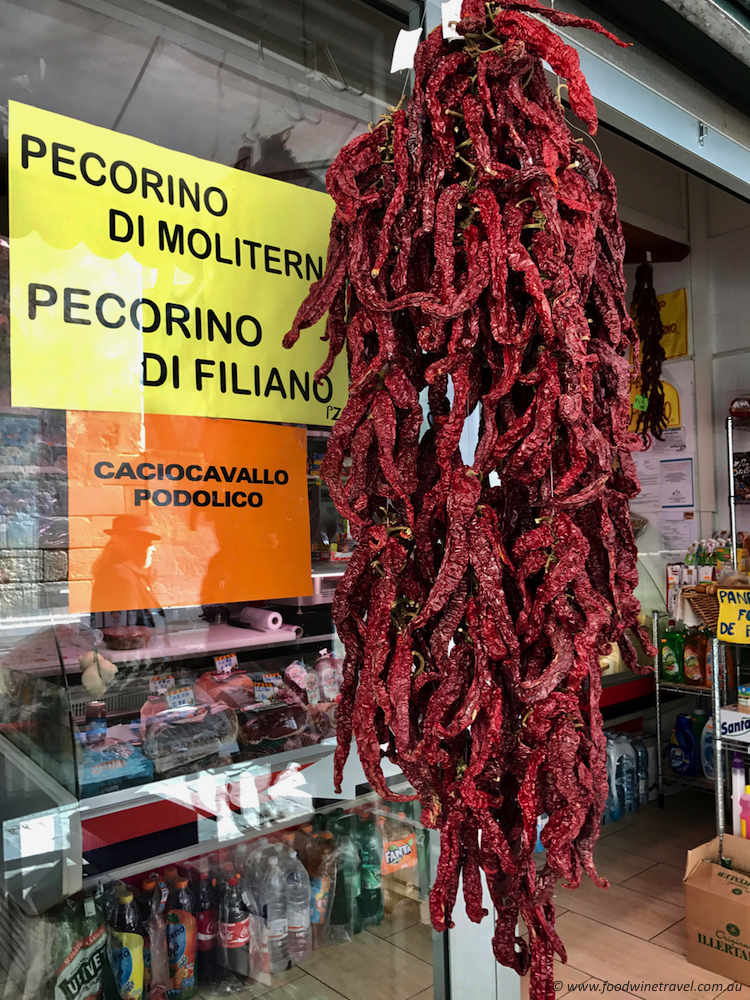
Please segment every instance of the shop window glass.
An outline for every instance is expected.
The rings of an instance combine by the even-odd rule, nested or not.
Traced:
[[[341,799],[332,793],[331,768],[342,667],[329,607],[350,539],[318,474],[327,431],[323,426],[269,429],[301,434],[303,480],[307,481],[314,579],[304,599],[291,592],[275,603],[217,598],[231,563],[253,581],[239,532],[224,533],[195,500],[194,534],[206,544],[180,549],[162,561],[165,539],[141,516],[118,508],[72,523],[70,497],[83,450],[81,426],[101,417],[100,438],[115,452],[126,447],[134,465],[148,463],[148,448],[169,438],[168,418],[147,437],[145,416],[108,423],[105,415],[11,406],[8,184],[8,101],[19,102],[230,167],[322,192],[327,168],[340,148],[399,99],[403,80],[387,72],[398,29],[418,23],[417,5],[373,6],[349,0],[316,0],[312,3],[124,3],[116,15],[111,5],[43,0],[0,1],[0,547],[0,792],[4,835],[0,847],[0,964],[11,985],[37,997],[73,990],[72,979],[98,967],[99,923],[119,924],[117,895],[125,883],[142,905],[148,874],[185,876],[188,889],[205,902],[201,873],[211,876],[211,897],[227,918],[248,912],[255,933],[262,908],[276,906],[266,876],[276,858],[288,873],[294,850],[306,871],[296,892],[307,916],[270,959],[245,948],[242,962],[222,961],[218,944],[201,969],[197,997],[236,992],[253,996],[295,983],[290,996],[370,996],[371,970],[377,967],[384,998],[422,995],[432,984],[432,940],[427,907],[431,845],[414,802],[390,807],[369,791],[354,756]],[[288,471],[269,460],[267,469],[221,470],[222,482],[187,484],[189,463],[206,468],[211,460],[201,434],[171,443],[186,453],[152,488],[153,501],[176,504],[196,492],[247,508],[254,483],[283,483]],[[234,874],[244,874],[253,903],[223,889]],[[80,550],[87,529],[100,540],[83,571]],[[153,569],[170,576],[170,598],[153,587]],[[266,562],[279,562],[277,539],[269,538]],[[119,470],[100,455],[102,481]],[[352,949],[343,967],[330,943]],[[80,612],[82,586],[97,609]],[[40,353],[38,378],[51,375]],[[395,770],[388,781],[410,791]]]

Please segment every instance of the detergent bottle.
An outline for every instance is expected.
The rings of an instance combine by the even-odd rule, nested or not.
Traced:
[[[689,715],[679,715],[670,738],[670,751],[669,756],[671,767],[675,774],[684,777],[693,777],[697,775],[698,761],[698,744],[693,729],[692,720]]]

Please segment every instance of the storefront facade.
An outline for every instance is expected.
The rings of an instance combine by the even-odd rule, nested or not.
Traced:
[[[142,928],[154,916],[144,897],[185,877],[200,935],[200,913],[263,923],[228,881],[245,873],[262,908],[282,907],[270,869],[302,864],[301,894],[312,902],[313,922],[298,929],[286,900],[284,943],[260,941],[255,963],[228,969],[196,951],[194,995],[347,1000],[462,1000],[521,996],[519,979],[493,962],[491,921],[473,925],[461,911],[445,936],[431,931],[427,901],[439,847],[411,803],[386,805],[370,790],[358,760],[349,758],[341,793],[334,791],[332,766],[342,651],[330,618],[330,600],[351,553],[351,538],[319,476],[326,438],[346,399],[346,369],[340,362],[319,386],[312,379],[328,348],[313,335],[290,355],[280,345],[300,302],[324,267],[330,211],[324,175],[339,149],[409,90],[403,74],[388,72],[398,31],[441,23],[440,4],[411,1],[250,4],[35,0],[0,4],[4,188],[0,196],[0,739],[4,801],[0,895],[0,997],[53,997],[104,946],[103,923],[122,933],[140,904]],[[647,49],[615,50],[604,40],[560,29],[579,54],[603,123],[602,148],[620,185],[622,220],[691,250],[665,279],[688,288],[689,427],[694,495],[690,510],[700,538],[723,526],[723,408],[736,393],[747,344],[724,336],[716,289],[734,248],[750,233],[750,120]],[[647,612],[663,603],[664,532],[641,542],[641,601]],[[624,713],[644,695],[643,680],[621,686]],[[591,17],[585,6],[569,0],[560,7]],[[394,767],[388,783],[409,791]]]

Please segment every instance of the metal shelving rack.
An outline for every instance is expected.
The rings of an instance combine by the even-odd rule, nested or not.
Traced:
[[[727,702],[728,682],[723,645],[713,634],[710,640],[712,644],[712,683],[708,687],[666,682],[661,679],[661,650],[659,640],[659,611],[653,610],[652,615],[653,642],[657,652],[654,663],[656,741],[657,747],[657,790],[659,807],[664,808],[664,772],[662,726],[662,691],[711,699],[711,712],[715,721],[714,743],[715,776],[713,781],[693,778],[680,778],[676,776],[668,780],[701,790],[714,791],[717,799],[717,822],[720,797],[723,818],[724,784],[724,764],[719,726],[721,706]],[[747,745],[746,752],[750,749]]]
[[[659,805],[663,807],[663,767],[661,739],[661,708],[660,691],[671,690],[710,697],[714,722],[714,778],[716,830],[719,841],[719,862],[723,861],[723,843],[726,830],[725,807],[725,792],[727,771],[725,755],[729,752],[739,752],[746,755],[750,754],[750,744],[736,740],[721,738],[721,710],[727,699],[728,674],[726,659],[726,645],[715,635],[711,636],[712,659],[712,681],[710,689],[680,685],[662,683],[660,677],[661,673],[660,650],[658,643],[658,628],[659,612],[653,611],[654,642],[657,648],[657,655],[655,659],[655,675]],[[746,503],[750,501],[738,500],[736,496],[734,434],[735,430],[750,431],[750,420],[737,420],[729,415],[726,420],[728,473],[729,488],[728,499],[730,530],[730,546],[732,566],[737,569],[736,539],[737,534],[736,511],[737,502]]]

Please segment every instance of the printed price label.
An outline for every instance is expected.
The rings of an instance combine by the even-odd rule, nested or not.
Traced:
[[[238,659],[236,654],[232,653],[213,657],[216,667],[216,671],[221,674],[225,674],[231,672],[238,664]]]
[[[172,709],[184,707],[191,707],[195,705],[195,697],[192,687],[182,687],[169,691],[166,695],[167,708]]]
[[[645,412],[648,408],[648,397],[637,395],[633,401],[633,408],[640,411]]]
[[[274,701],[275,689],[272,684],[262,682],[254,684],[255,701],[263,704],[268,704]]]
[[[165,675],[150,678],[149,683],[149,694],[165,694],[175,687],[174,675]]]

